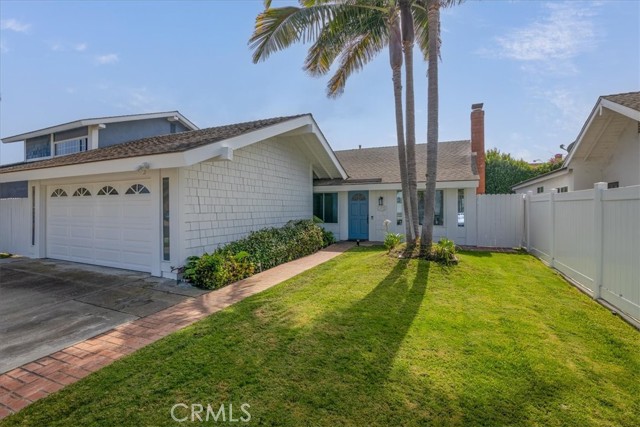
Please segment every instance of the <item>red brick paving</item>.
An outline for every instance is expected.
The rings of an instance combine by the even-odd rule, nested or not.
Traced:
[[[61,350],[0,375],[0,419],[17,412],[28,405],[100,369],[118,359],[154,342],[207,316],[223,309],[247,297],[260,292],[331,259],[352,247],[353,243],[338,243],[310,256],[281,265],[215,291],[193,298],[188,299],[174,306],[148,316],[118,326],[111,330]]]

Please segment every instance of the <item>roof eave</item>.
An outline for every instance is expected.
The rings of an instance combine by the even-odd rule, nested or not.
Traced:
[[[177,111],[120,116],[114,116],[98,118],[82,119],[29,132],[4,138],[2,139],[2,143],[10,143],[23,141],[27,139],[62,131],[73,129],[80,127],[120,122],[151,119],[158,118],[165,118],[176,117],[178,121],[191,130],[199,130],[197,126],[176,110]]]
[[[600,114],[602,108],[605,108],[637,121],[640,121],[640,112],[628,107],[606,99],[604,97],[600,97],[591,112],[587,120],[583,126],[571,150],[568,154],[563,164],[566,168],[569,165],[592,123]]]
[[[168,153],[147,154],[104,160],[94,160],[68,165],[63,165],[13,171],[0,174],[0,182],[7,182],[23,180],[34,180],[89,175],[100,173],[108,173],[129,172],[137,169],[141,162],[148,163],[150,169],[183,167],[192,165],[212,158],[221,157],[228,159],[232,158],[233,151],[264,140],[275,137],[281,134],[308,125],[313,125],[313,132],[320,143],[327,152],[328,158],[335,160],[333,163],[335,176],[330,177],[346,179],[347,175],[335,156],[329,145],[320,132],[311,115],[307,114],[229,138],[207,144],[187,150]]]

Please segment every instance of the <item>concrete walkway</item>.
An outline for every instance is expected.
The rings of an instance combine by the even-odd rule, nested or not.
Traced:
[[[265,290],[337,256],[355,245],[350,242],[342,242],[331,246],[315,254],[281,265],[220,289],[185,301],[156,313],[119,326],[111,330],[76,344],[0,375],[0,419],[18,411],[31,403],[48,395],[96,371],[118,359],[162,338],[207,316],[223,309],[247,297]]]

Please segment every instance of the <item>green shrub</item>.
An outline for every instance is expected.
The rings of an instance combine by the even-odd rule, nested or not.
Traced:
[[[432,258],[433,260],[443,264],[448,265],[456,264],[457,262],[455,245],[453,241],[445,238],[440,240],[440,241],[432,246]]]
[[[385,236],[384,243],[385,248],[390,252],[392,250],[398,246],[402,241],[404,237],[404,235],[397,233],[391,233],[387,232]]]
[[[193,274],[189,276],[197,286],[207,289],[216,289],[226,285],[253,275],[255,271],[255,266],[250,260],[247,252],[242,252],[235,255],[229,253],[215,252],[211,254],[205,254],[196,261],[193,270]]]
[[[200,257],[188,257],[182,277],[198,286],[208,289],[216,289],[238,280],[248,277],[258,271],[262,271],[298,258],[312,254],[336,241],[333,234],[324,230],[312,220],[291,221],[281,228],[267,228],[250,233],[246,238],[237,241],[231,242],[209,254],[205,254]]]
[[[323,243],[324,247],[328,246],[336,242],[335,236],[334,236],[333,232],[322,229],[323,235]]]

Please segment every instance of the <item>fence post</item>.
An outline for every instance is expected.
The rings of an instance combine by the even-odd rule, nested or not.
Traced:
[[[525,196],[525,220],[526,242],[526,246],[527,252],[531,253],[531,198],[533,194],[533,191],[528,191]]]
[[[549,263],[551,267],[555,267],[555,234],[556,236],[555,227],[555,196],[557,192],[557,188],[552,188],[549,194],[549,202],[550,224],[550,245],[549,252],[550,259]]]
[[[603,193],[607,188],[607,182],[599,182],[594,184],[594,260],[595,270],[593,288],[593,298],[596,299],[600,298],[603,278],[603,214],[602,197]]]

